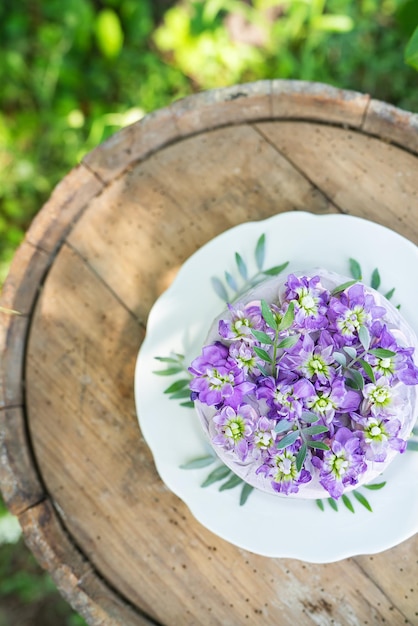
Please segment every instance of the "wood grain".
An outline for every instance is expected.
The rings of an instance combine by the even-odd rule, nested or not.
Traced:
[[[416,623],[417,537],[379,555],[357,557],[324,566],[287,559],[268,559],[238,549],[212,534],[196,521],[187,508],[161,481],[137,423],[133,394],[134,363],[145,332],[148,313],[155,299],[172,281],[184,260],[215,235],[241,222],[262,219],[287,210],[309,210],[316,213],[343,212],[375,220],[418,242],[418,160],[414,154],[415,118],[405,112],[387,110],[365,95],[316,84],[293,81],[263,81],[198,95],[179,102],[118,133],[94,151],[64,179],[33,224],[15,261],[3,295],[3,304],[19,306],[23,315],[2,315],[3,354],[0,423],[0,484],[10,506],[19,516],[28,544],[42,565],[51,572],[62,593],[92,626],[136,626],[162,624],[167,626],[269,624],[279,625]]]

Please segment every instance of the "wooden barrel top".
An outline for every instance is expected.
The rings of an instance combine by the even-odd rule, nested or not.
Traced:
[[[287,211],[349,214],[364,217],[389,227],[418,244],[418,117],[359,93],[344,91],[320,84],[277,80],[237,86],[199,94],[175,103],[120,131],[88,155],[59,185],[35,219],[14,259],[0,305],[20,314],[2,313],[1,438],[1,489],[11,511],[19,517],[27,543],[41,564],[50,571],[62,594],[91,625],[152,625],[329,624],[418,624],[417,536],[382,554],[359,556],[323,566],[290,559],[271,559],[246,552],[213,535],[195,520],[185,504],[166,488],[158,476],[150,451],[140,434],[134,406],[133,379],[136,356],[144,336],[151,306],[173,279],[182,263],[207,241],[232,226]]]

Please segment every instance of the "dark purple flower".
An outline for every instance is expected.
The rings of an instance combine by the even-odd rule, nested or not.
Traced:
[[[361,476],[367,468],[363,453],[360,446],[360,434],[356,432],[353,433],[349,428],[343,427],[336,432],[334,437],[330,442],[330,450],[324,451],[322,460],[317,456],[312,456],[312,463],[319,471],[319,476],[320,484],[327,490],[331,497],[336,499],[340,497],[347,486],[356,484]]]

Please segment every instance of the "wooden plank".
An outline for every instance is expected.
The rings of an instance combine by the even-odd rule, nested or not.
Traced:
[[[374,138],[355,131],[335,127],[298,122],[288,123],[267,123],[256,126],[264,136],[268,136],[273,145],[329,198],[342,211],[378,222],[400,233],[418,244],[418,190],[417,159],[408,152]]]
[[[418,154],[418,114],[405,111],[384,102],[372,99],[367,110],[367,114],[362,128],[364,131],[377,136],[386,141],[395,143]]]
[[[23,405],[23,378],[26,335],[29,323],[29,317],[1,312],[0,313],[0,352],[1,356],[0,377],[0,408],[19,406]]]
[[[159,149],[177,139],[181,134],[176,125],[175,119],[168,107],[149,114],[139,121],[123,129],[104,142],[84,157],[83,163],[103,181],[108,182],[114,179],[135,162],[145,158]]]
[[[90,565],[76,548],[68,537],[51,503],[47,500],[23,513],[18,519],[24,531],[25,541],[43,568],[48,570],[62,595],[87,622],[99,626],[151,626],[155,623],[135,611],[120,599],[91,569]]]
[[[370,99],[369,95],[353,91],[339,89],[332,86],[320,83],[294,80],[272,80],[272,118],[280,119],[284,118],[303,119],[313,121],[318,121],[356,127],[361,126]]]
[[[46,496],[35,467],[28,439],[24,415],[21,407],[17,407],[0,410],[0,481],[3,498],[10,511],[15,515],[19,514],[40,501]]]
[[[391,601],[393,606],[400,608],[405,618],[405,623],[418,624],[417,579],[418,534],[414,537],[392,549],[376,555],[356,557],[356,561],[367,576],[374,581]],[[394,618],[388,623],[395,623]]]
[[[99,193],[103,186],[101,181],[83,165],[79,165],[72,170],[55,188],[50,198],[34,219],[26,236],[26,241],[49,253],[54,251],[60,244],[65,235],[93,197]]]
[[[152,305],[160,293],[168,287],[178,269],[187,257],[213,237],[238,223],[254,219],[263,219],[280,212],[298,209],[324,213],[334,211],[331,203],[250,126],[237,126],[193,137],[162,150],[112,184],[91,205],[70,234],[69,241],[137,316],[144,324]]]
[[[184,136],[195,133],[203,132],[226,125],[240,124],[270,118],[272,113],[271,94],[272,84],[270,80],[263,80],[251,83],[229,86],[229,87],[202,92],[188,97],[173,103],[170,108],[179,129]]]

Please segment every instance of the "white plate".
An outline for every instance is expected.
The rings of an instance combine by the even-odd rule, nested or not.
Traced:
[[[360,490],[374,508],[372,514],[351,496],[355,509],[354,515],[340,503],[338,512],[333,511],[326,501],[323,513],[312,500],[298,500],[253,491],[244,506],[239,505],[240,488],[219,492],[219,482],[205,488],[199,486],[214,466],[193,470],[180,469],[181,464],[209,453],[196,413],[168,397],[162,392],[176,378],[154,375],[153,371],[164,367],[154,358],[175,352],[184,354],[187,364],[199,354],[212,320],[225,306],[211,286],[211,277],[223,278],[226,269],[239,281],[234,252],[239,252],[249,268],[250,275],[256,272],[254,249],[260,234],[266,234],[266,254],[264,269],[289,261],[287,272],[322,267],[349,276],[348,258],[353,257],[361,263],[365,282],[377,266],[382,279],[381,291],[385,293],[396,286],[393,302],[401,303],[403,316],[418,333],[418,291],[415,287],[418,267],[418,247],[389,229],[363,219],[342,215],[317,216],[309,213],[294,212],[277,215],[267,220],[242,224],[225,232],[204,246],[185,262],[170,288],[157,300],[149,316],[146,336],[138,356],[135,375],[135,399],[141,430],[153,453],[158,472],[165,484],[186,503],[195,517],[212,532],[235,545],[261,555],[273,557],[291,557],[318,563],[330,562],[355,555],[376,553],[394,546],[418,532],[418,453],[411,451],[397,457],[381,478],[388,482],[381,491]]]

